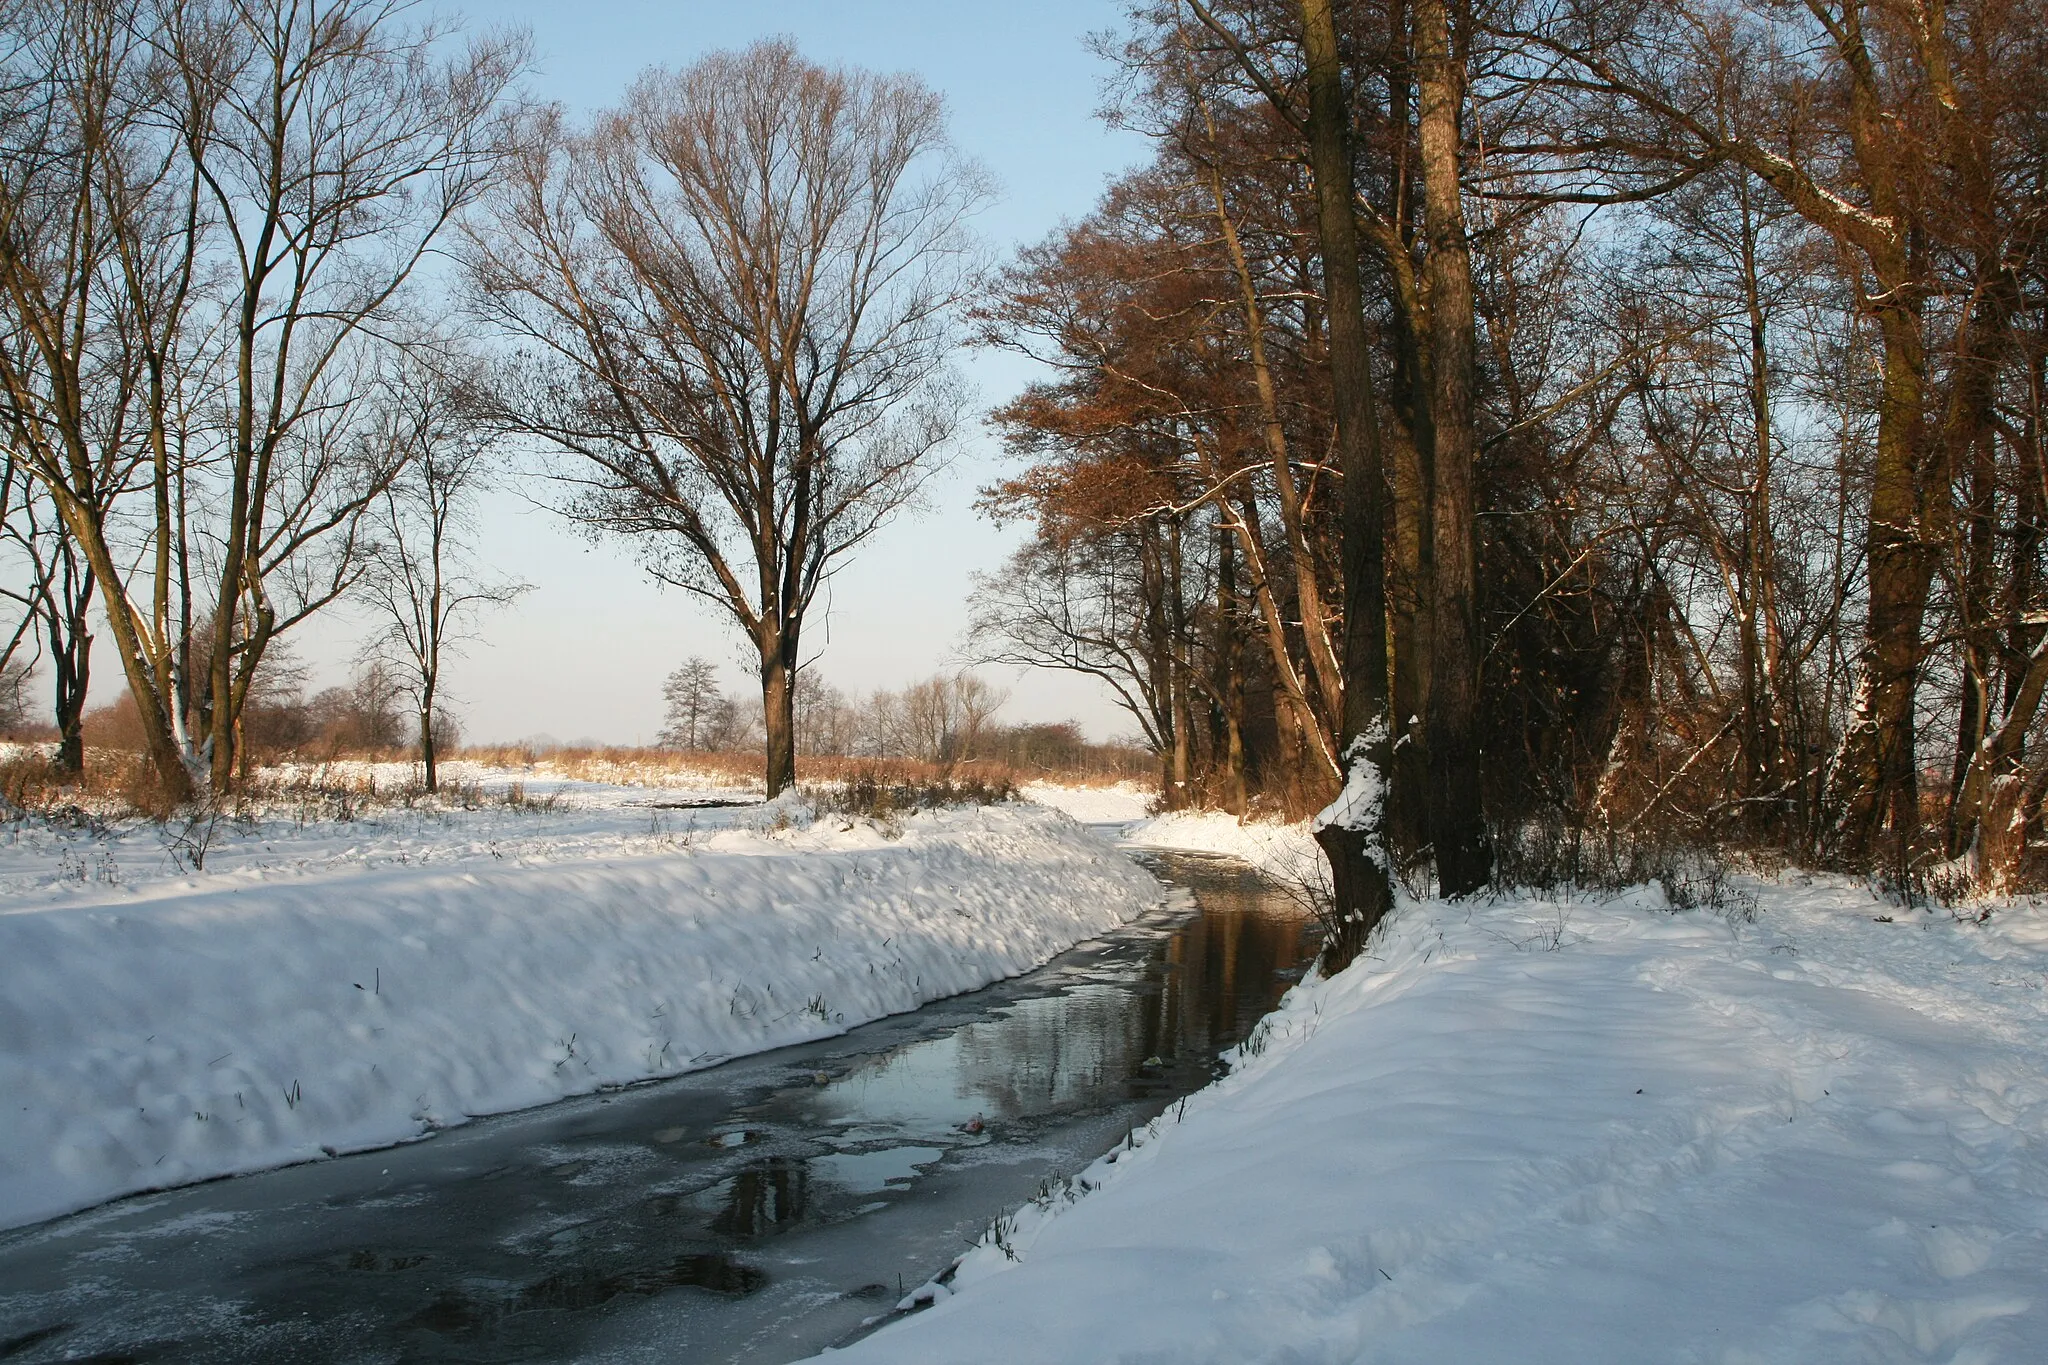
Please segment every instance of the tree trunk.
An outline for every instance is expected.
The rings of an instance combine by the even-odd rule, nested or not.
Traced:
[[[1440,890],[1447,895],[1464,895],[1485,885],[1491,872],[1491,854],[1484,822],[1477,722],[1479,664],[1472,475],[1476,449],[1476,321],[1470,254],[1462,205],[1460,116],[1465,83],[1462,63],[1454,56],[1446,0],[1415,0],[1413,17],[1427,252],[1426,267],[1431,358],[1434,590],[1428,719],[1430,786],[1429,825]]]
[[[419,733],[426,792],[430,794],[438,792],[437,769],[437,755],[432,723],[433,708],[430,699],[419,713]]]
[[[83,742],[82,721],[88,693],[91,635],[81,632],[75,653],[60,652],[54,655],[55,689],[55,718],[59,736],[58,748],[53,763],[53,771],[62,776],[77,776],[83,773]]]
[[[1316,688],[1320,711],[1333,725],[1341,714],[1343,681],[1305,528],[1300,492],[1292,471],[1289,447],[1264,342],[1265,324],[1256,286],[1230,214],[1220,167],[1212,164],[1208,174],[1220,232],[1237,280],[1251,366],[1260,406],[1261,431],[1271,464],[1282,529],[1293,568],[1298,617],[1309,667],[1309,680]],[[1212,147],[1216,138],[1212,122],[1209,129]]]
[[[1389,766],[1388,688],[1383,540],[1385,489],[1361,286],[1347,100],[1330,0],[1300,0],[1309,95],[1309,147],[1329,308],[1328,329],[1337,435],[1344,485],[1340,514],[1345,602],[1344,710],[1340,730],[1347,788],[1377,787]],[[1392,882],[1385,859],[1383,805],[1346,810],[1340,797],[1337,818],[1323,824],[1315,834],[1330,864],[1337,934],[1326,953],[1333,968],[1348,964],[1392,905]]]
[[[1242,649],[1236,626],[1236,575],[1231,531],[1219,524],[1217,530],[1216,676],[1214,686],[1222,731],[1216,746],[1216,779],[1219,797],[1226,810],[1241,819],[1246,813],[1246,788],[1244,768],[1243,715],[1245,696]]]
[[[2006,339],[2009,299],[2003,286],[1993,282],[1968,311],[1950,367],[1951,391],[1941,434],[1945,465],[1951,473],[1959,466],[1968,471],[1961,523],[1949,536],[1958,568],[1955,575],[1960,590],[1957,603],[1963,675],[1946,835],[1949,857],[1959,856],[1973,842],[1975,813],[1961,799],[1966,777],[1996,713],[1999,645],[1995,607],[1997,482],[1994,424],[1997,382]]]
[[[1174,809],[1192,804],[1193,792],[1191,784],[1195,733],[1188,649],[1191,644],[1184,591],[1181,527],[1177,520],[1167,523],[1164,548],[1167,607],[1170,618],[1168,635],[1166,639],[1170,706],[1174,733],[1173,752]]]
[[[59,738],[51,767],[54,775],[72,779],[83,773],[83,744],[82,721],[88,695],[92,642],[88,618],[97,580],[89,569],[81,569],[74,546],[67,537],[59,546],[50,572],[56,583],[41,590],[44,631],[52,658],[54,718]]]
[[[1429,745],[1424,718],[1429,708],[1433,625],[1434,555],[1430,525],[1427,466],[1421,447],[1401,422],[1387,425],[1393,456],[1392,570],[1389,595],[1392,643],[1392,772],[1387,824],[1389,847],[1399,865],[1409,866],[1421,858],[1429,845]]]
[[[1744,528],[1742,598],[1737,604],[1745,724],[1742,737],[1744,762],[1739,794],[1745,800],[1743,822],[1755,839],[1782,840],[1786,832],[1784,786],[1793,764],[1785,748],[1784,700],[1795,689],[1783,675],[1782,633],[1778,621],[1772,487],[1774,457],[1767,318],[1758,255],[1758,230],[1750,198],[1751,180],[1743,175],[1739,179],[1742,280],[1749,346],[1748,375],[1753,461]]]
[[[759,642],[761,661],[760,675],[762,690],[765,739],[765,765],[764,782],[767,798],[772,800],[796,782],[794,734],[794,668],[795,640],[789,632],[775,630],[772,625],[765,628]]]
[[[1922,624],[1935,561],[1923,537],[1922,437],[1925,366],[1923,324],[1918,303],[1894,297],[1879,309],[1883,356],[1876,455],[1866,542],[1868,614],[1860,650],[1858,691],[1834,769],[1837,854],[1855,865],[1869,862],[1887,825],[1903,858],[1920,829],[1913,712],[1922,653]]]
[[[165,800],[175,807],[193,801],[195,788],[169,717],[176,699],[160,694],[145,645],[132,616],[110,586],[107,591],[108,621],[129,687],[136,700],[146,749]],[[115,586],[122,582],[96,518],[82,504],[54,490],[60,514],[86,557],[89,568],[101,583]]]

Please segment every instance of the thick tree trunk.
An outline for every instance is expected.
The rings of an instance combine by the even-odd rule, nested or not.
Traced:
[[[1390,743],[1386,713],[1388,686],[1384,568],[1385,487],[1361,286],[1347,100],[1330,0],[1300,0],[1309,95],[1309,143],[1329,310],[1328,329],[1337,435],[1344,482],[1341,531],[1345,602],[1344,711],[1340,727],[1347,788],[1377,788],[1389,767]],[[1392,906],[1392,880],[1385,860],[1384,803],[1349,808],[1343,800],[1316,834],[1330,864],[1337,935],[1327,951],[1332,967],[1347,964]]]
[[[1967,316],[1950,369],[1950,393],[1941,435],[1945,466],[1951,474],[1959,467],[1967,471],[1961,525],[1949,528],[1960,590],[1958,603],[1963,675],[1946,835],[1949,856],[1959,856],[1974,841],[1977,810],[1962,799],[1966,778],[1996,714],[2000,678],[1998,624],[1995,606],[1997,482],[1994,422],[1997,378],[2004,356],[2009,300],[2005,289],[1996,284],[1985,290]],[[1949,510],[1936,503],[1937,514]]]
[[[1386,828],[1390,850],[1399,865],[1409,866],[1424,856],[1429,842],[1429,746],[1425,718],[1429,708],[1433,625],[1434,563],[1426,461],[1418,443],[1401,422],[1387,425],[1393,463],[1392,570],[1388,593],[1392,641],[1392,766]]]
[[[775,631],[772,626],[764,629],[760,644],[765,752],[764,785],[768,799],[773,799],[796,782],[794,731],[794,639],[789,633]]]
[[[1430,403],[1434,432],[1431,499],[1434,575],[1431,664],[1428,698],[1429,826],[1440,888],[1445,895],[1464,895],[1485,885],[1491,873],[1491,854],[1484,822],[1477,719],[1479,668],[1472,475],[1476,449],[1476,320],[1470,253],[1462,205],[1460,119],[1465,80],[1453,48],[1445,0],[1417,0],[1412,9],[1428,256],[1425,262],[1432,361]]]
[[[165,799],[174,806],[192,802],[196,790],[169,717],[176,700],[159,693],[148,653],[132,618],[110,586],[106,593],[111,609],[106,615],[130,690],[136,701],[146,750]],[[123,582],[94,515],[74,500],[58,494],[59,512],[87,559],[88,566],[101,584],[117,585]]]

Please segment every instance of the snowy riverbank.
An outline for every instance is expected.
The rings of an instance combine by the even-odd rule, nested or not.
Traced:
[[[2008,906],[1981,923],[1894,909],[1848,883],[1790,877],[1758,886],[1758,921],[1668,911],[1656,889],[1604,900],[1407,905],[1367,961],[1292,994],[1235,1073],[1082,1174],[1073,1194],[1026,1206],[965,1261],[939,1303],[830,1359],[854,1362],[1570,1362],[2036,1361],[2048,1355],[2048,913]]]
[[[552,810],[384,811],[347,821],[268,821],[214,830],[202,873],[154,826],[101,830],[18,825],[0,868],[0,1227],[46,1218],[126,1193],[406,1140],[446,1125],[820,1036],[1021,972],[1156,905],[1158,883],[1061,814],[1025,805],[922,813],[887,827],[837,816],[812,822],[799,804],[706,811],[662,808],[694,795],[568,783],[551,787]]]

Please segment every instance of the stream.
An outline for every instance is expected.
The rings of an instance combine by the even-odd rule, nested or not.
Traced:
[[[739,1059],[699,1073],[467,1124],[423,1142],[120,1201],[0,1236],[0,1362],[129,1362],[794,1361],[858,1334],[972,1244],[996,1216],[1085,1165],[1177,1099],[1222,1074],[1221,1058],[1276,1002],[1313,956],[1313,928],[1289,898],[1236,863],[1188,854],[1144,859],[1173,889],[1166,908],[1013,980],[854,1029],[841,1037]]]

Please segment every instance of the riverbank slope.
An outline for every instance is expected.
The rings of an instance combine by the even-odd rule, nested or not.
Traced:
[[[829,1359],[858,1362],[1560,1362],[2033,1361],[2048,1354],[2048,920],[2038,905],[1996,907],[1986,919],[1897,909],[1846,881],[1790,875],[1741,886],[1729,914],[1673,910],[1656,886],[1615,897],[1408,904],[1352,969],[1293,991],[1229,1076],[1048,1197],[1001,1221],[945,1287],[921,1291],[939,1302]]]
[[[1026,804],[933,811],[881,820],[813,816],[800,802],[694,809],[719,795],[563,783],[487,810],[392,809],[309,821],[280,815],[201,830],[15,822],[0,872],[0,1227],[38,1221],[124,1194],[410,1140],[466,1119],[709,1065],[723,1058],[820,1037],[1019,973],[1158,904],[1159,883],[1064,815]]]

